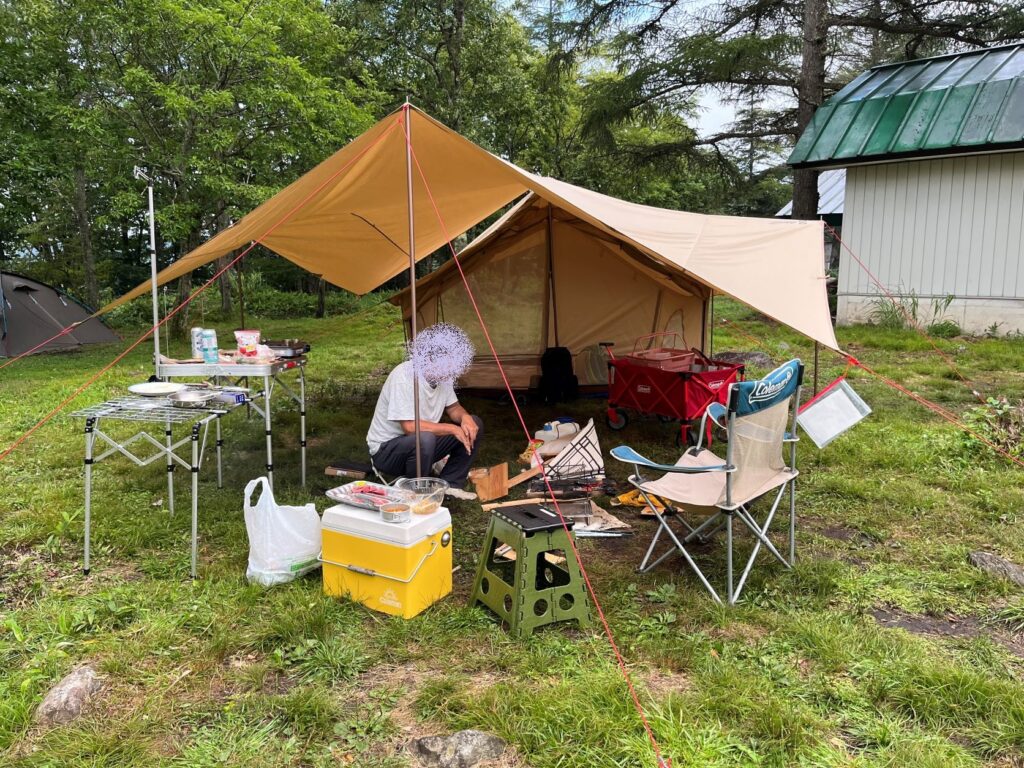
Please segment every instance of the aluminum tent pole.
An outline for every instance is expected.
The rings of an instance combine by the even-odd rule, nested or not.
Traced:
[[[154,200],[152,179],[139,167],[135,167],[133,173],[135,179],[144,179],[147,183],[150,261],[151,265],[151,285],[154,355],[154,372],[159,373],[160,348],[159,327],[160,320],[159,315],[157,276],[157,262],[155,224]]]
[[[406,145],[407,187],[409,226],[409,262],[411,313],[411,341],[415,341],[417,333],[417,321],[416,270],[413,189],[413,175],[411,141],[411,105],[407,97],[404,107],[404,116]],[[414,432],[416,471],[416,477],[423,477],[420,437],[419,372],[413,368]]]

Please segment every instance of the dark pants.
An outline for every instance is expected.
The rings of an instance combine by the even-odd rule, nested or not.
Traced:
[[[422,474],[430,475],[432,464],[447,455],[449,458],[439,476],[455,488],[462,488],[467,480],[467,476],[483,435],[483,422],[478,416],[472,416],[478,427],[478,432],[472,452],[467,452],[463,445],[456,437],[449,435],[439,436],[423,430],[420,435]],[[420,476],[416,469],[415,434],[407,434],[382,444],[371,460],[379,472],[390,475],[399,475],[410,478]]]

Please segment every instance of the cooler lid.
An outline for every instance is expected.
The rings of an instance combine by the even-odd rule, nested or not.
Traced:
[[[342,504],[338,504],[327,509],[324,513],[322,520],[322,529],[363,537],[406,547],[410,546],[449,527],[451,523],[451,517],[447,508],[441,507],[430,515],[412,515],[409,521],[402,523],[391,523],[383,521],[379,512]]]

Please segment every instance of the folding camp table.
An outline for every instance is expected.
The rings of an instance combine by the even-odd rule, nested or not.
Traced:
[[[195,579],[197,560],[198,491],[198,478],[210,424],[215,424],[218,487],[222,487],[222,446],[220,418],[244,403],[215,403],[203,408],[182,408],[173,406],[168,399],[130,396],[104,402],[75,412],[73,416],[85,419],[85,519],[83,571],[87,576],[90,570],[90,560],[93,465],[119,453],[141,468],[165,457],[168,477],[168,503],[170,514],[174,512],[173,470],[177,464],[191,471],[191,575]],[[163,441],[142,426],[139,431],[125,439],[115,437],[101,428],[107,421],[128,422],[143,425],[160,425],[163,429]],[[174,441],[175,426],[190,427],[187,435]],[[191,445],[191,456],[182,456],[179,450]],[[96,453],[97,440],[107,445],[106,450]],[[140,448],[150,448],[149,454],[142,457]]]
[[[266,472],[272,488],[274,479],[273,466],[273,432],[272,419],[274,386],[280,386],[299,409],[300,444],[300,477],[302,486],[306,485],[306,402],[304,369],[307,361],[305,356],[279,359],[266,363],[157,363],[156,376],[161,379],[182,378],[204,378],[216,384],[235,384],[255,378],[262,380],[263,388],[258,395],[263,405],[250,401],[248,406],[264,418],[266,441]],[[281,376],[287,372],[297,373],[298,383],[297,391],[288,386]]]

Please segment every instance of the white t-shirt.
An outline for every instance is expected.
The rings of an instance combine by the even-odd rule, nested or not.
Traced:
[[[411,361],[406,361],[395,367],[389,375],[380,393],[367,436],[367,442],[371,456],[376,454],[382,444],[405,434],[399,422],[415,419],[413,395],[413,366]],[[420,419],[424,421],[440,422],[446,408],[458,402],[451,382],[444,382],[433,387],[420,376],[419,391]]]

